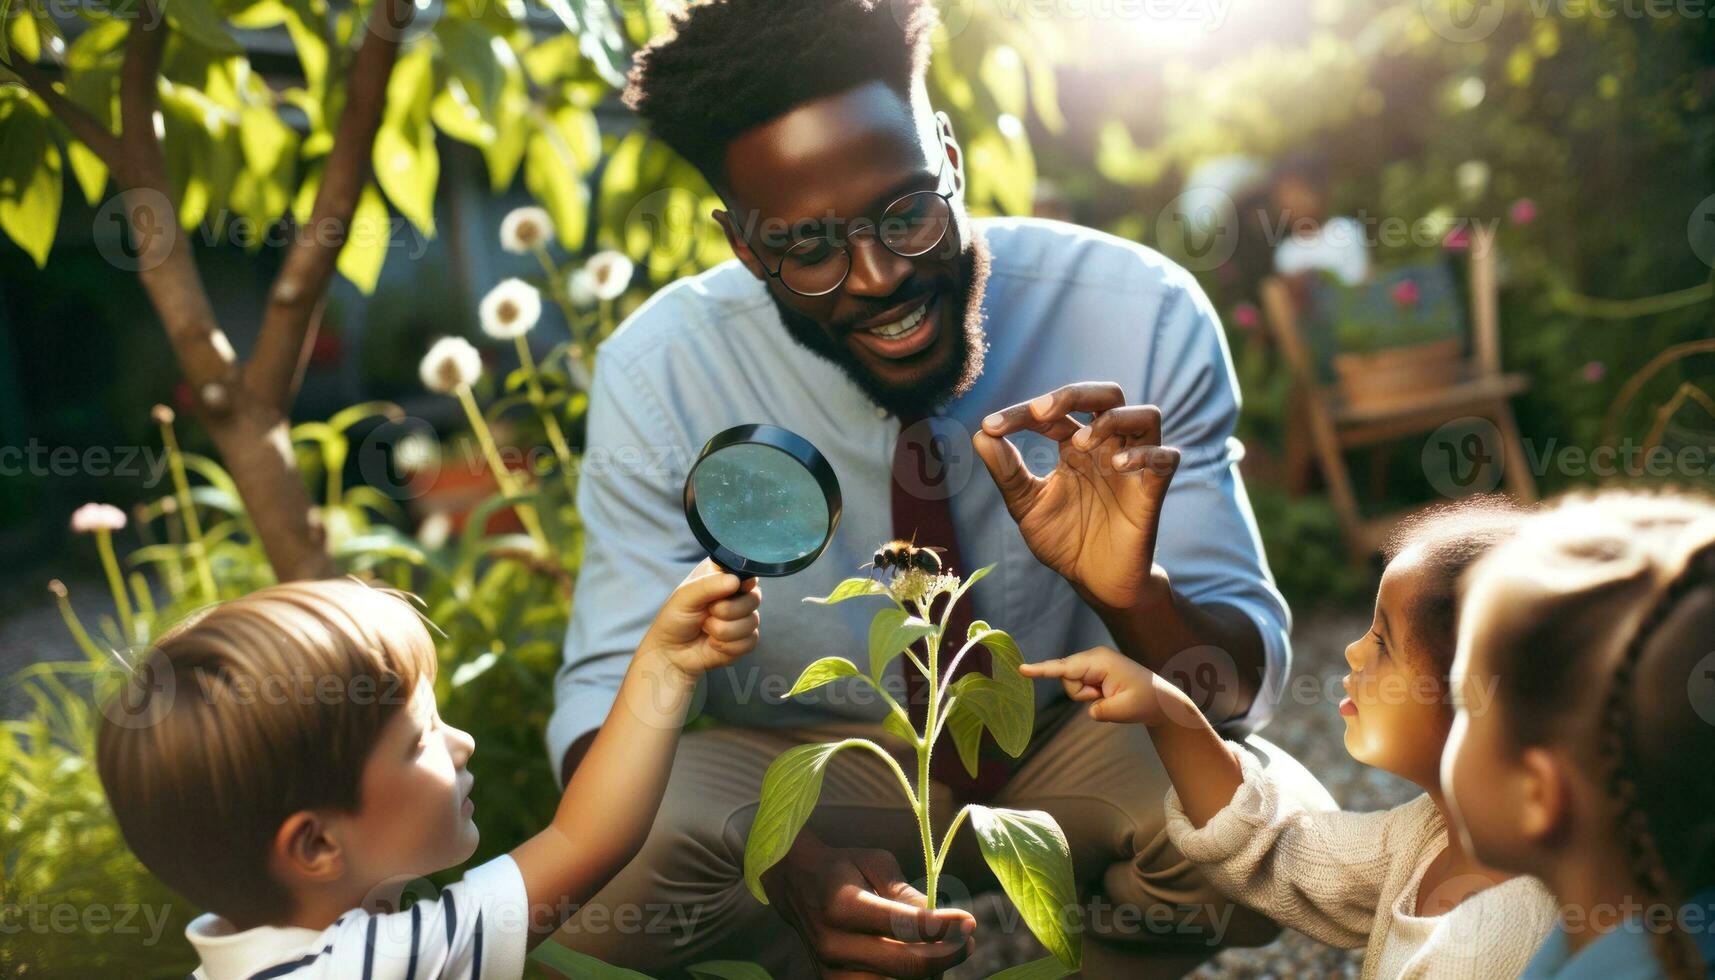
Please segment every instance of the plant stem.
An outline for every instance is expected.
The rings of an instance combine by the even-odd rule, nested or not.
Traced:
[[[958,830],[967,817],[971,805],[967,804],[959,810],[949,827],[936,854],[934,866],[937,878],[946,859],[952,842]]]
[[[209,602],[218,600],[218,593],[209,563],[199,518],[196,511],[176,434],[170,421],[163,421],[160,426],[173,480],[180,513],[187,535],[187,549],[191,555],[201,588]]]
[[[509,470],[505,467],[491,433],[468,385],[461,385],[456,392],[489,465],[494,472],[497,485],[504,496],[513,497],[519,494]],[[551,553],[534,506],[527,503],[518,503],[515,508],[527,531],[545,555]]]
[[[49,588],[56,600],[61,616],[74,640],[90,659],[92,663],[105,664],[107,657],[93,641],[70,604],[68,590],[58,579],[50,581]]]
[[[928,669],[928,704],[924,736],[918,751],[920,789],[919,793],[920,803],[919,819],[926,874],[926,893],[929,910],[936,909],[939,870],[933,838],[930,797],[932,751],[937,727],[937,712],[940,690],[940,680],[938,672],[938,655],[943,625],[927,637]],[[919,610],[927,619],[928,606],[919,601]]]
[[[521,365],[525,372],[527,393],[544,425],[547,436],[559,462],[562,479],[571,498],[575,500],[576,490],[573,474],[573,463],[572,454],[563,432],[553,412],[546,404],[545,394],[539,380],[536,364],[530,350],[526,336],[520,335],[515,340]]]
[[[111,531],[104,528],[96,530],[95,534],[98,550],[115,603],[123,635],[122,645],[128,646],[136,642],[135,621],[126,587],[113,546]]]

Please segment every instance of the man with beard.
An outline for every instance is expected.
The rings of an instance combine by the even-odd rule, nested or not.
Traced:
[[[923,81],[935,8],[918,0],[718,0],[694,5],[638,59],[626,98],[659,136],[699,167],[726,204],[714,214],[738,258],[660,291],[604,344],[597,359],[579,500],[587,542],[547,744],[563,778],[572,779],[593,731],[611,708],[632,651],[661,601],[701,554],[681,515],[681,485],[700,445],[733,424],[772,422],[803,434],[827,456],[843,485],[844,516],[830,547],[809,570],[768,583],[760,646],[741,662],[706,678],[701,711],[720,723],[684,737],[660,813],[638,857],[576,914],[556,940],[609,961],[660,975],[709,958],[759,961],[776,976],[930,976],[965,959],[975,944],[973,916],[953,906],[930,912],[894,854],[920,875],[920,840],[893,773],[872,753],[842,752],[828,766],[818,806],[788,855],[765,875],[766,907],[742,883],[743,849],[767,765],[792,745],[860,734],[910,754],[881,724],[888,707],[861,685],[832,685],[783,702],[801,669],[824,655],[860,656],[874,604],[804,605],[859,568],[882,542],[916,529],[961,573],[999,563],[970,596],[976,615],[1012,632],[1029,661],[1108,643],[1180,684],[1309,806],[1332,806],[1322,788],[1292,760],[1248,733],[1266,720],[1288,672],[1287,609],[1272,584],[1236,468],[1237,392],[1220,325],[1192,277],[1152,251],[1096,232],[1050,221],[970,219],[962,202],[965,159],[948,117],[931,109]],[[1052,813],[1069,838],[1082,902],[1085,976],[1179,975],[1222,944],[1264,941],[1275,928],[1215,894],[1166,840],[1162,805],[1168,782],[1141,727],[1101,725],[1057,686],[1040,685],[1032,744],[1018,761],[986,753],[977,781],[938,763],[931,799],[941,828],[965,798]],[[991,884],[969,833],[961,836],[941,881],[953,902]]]

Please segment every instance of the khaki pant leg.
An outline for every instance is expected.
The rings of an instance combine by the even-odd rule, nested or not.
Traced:
[[[1271,941],[1280,928],[1262,915],[1226,900],[1170,842],[1165,831],[1164,798],[1170,783],[1146,731],[1141,725],[1101,723],[1091,719],[1086,706],[1071,702],[1037,736],[1038,749],[1028,756],[995,800],[996,805],[1019,809],[1042,809],[1054,816],[1067,836],[1085,913],[1085,977],[1178,976],[1225,945],[1257,945]],[[1307,809],[1334,809],[1334,801],[1316,779],[1295,760],[1261,738],[1253,736],[1243,741],[1282,787],[1283,796],[1301,801]]]
[[[743,882],[743,853],[766,768],[780,753],[795,745],[862,735],[900,753],[902,744],[875,726],[846,725],[808,730],[765,730],[725,727],[686,734],[679,746],[662,805],[640,853],[571,918],[551,940],[603,960],[657,977],[679,976],[686,965],[709,960],[734,959],[760,963],[778,980],[812,976],[810,962],[797,936],[775,910],[756,901]],[[836,755],[826,770],[820,800],[808,824],[823,839],[836,846],[881,848],[898,854],[908,876],[916,874],[921,862],[918,831],[896,776],[875,753],[848,749]],[[943,827],[951,813],[939,815]]]

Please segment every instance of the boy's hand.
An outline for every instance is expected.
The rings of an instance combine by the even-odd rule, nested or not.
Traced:
[[[1170,722],[1203,725],[1201,713],[1193,701],[1181,690],[1149,669],[1110,647],[1096,647],[1064,658],[1020,665],[1019,671],[1023,676],[1060,678],[1069,696],[1075,701],[1090,702],[1090,715],[1095,720],[1109,722],[1134,722],[1154,728]]]
[[[756,578],[741,580],[735,575],[721,570],[707,558],[694,568],[663,605],[639,650],[662,656],[668,664],[692,680],[711,669],[728,665],[753,649],[758,642],[760,591]]]

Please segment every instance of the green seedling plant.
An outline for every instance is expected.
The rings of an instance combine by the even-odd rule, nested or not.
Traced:
[[[883,597],[892,603],[876,612],[869,629],[867,673],[846,657],[819,658],[804,670],[786,696],[796,696],[842,679],[860,679],[878,691],[890,710],[883,727],[915,748],[917,778],[913,781],[892,754],[868,738],[799,745],[781,754],[765,772],[759,807],[749,834],[744,869],[746,884],[757,900],[768,903],[760,878],[788,852],[817,802],[826,768],[836,754],[851,749],[876,753],[896,775],[918,824],[929,907],[935,907],[938,883],[955,834],[967,819],[975,830],[983,857],[1031,930],[1054,956],[1037,962],[1035,976],[1057,976],[1079,968],[1082,951],[1069,919],[1077,905],[1069,847],[1057,823],[1047,812],[1010,810],[971,803],[960,809],[938,841],[931,817],[930,753],[939,739],[950,732],[961,763],[975,777],[983,731],[990,732],[1001,749],[1016,758],[1026,749],[1034,725],[1033,683],[1018,673],[1022,652],[1009,634],[982,621],[973,621],[965,637],[945,637],[950,610],[994,568],[991,564],[964,577],[915,569],[843,580],[830,594],[805,601],[827,605],[868,597]],[[903,656],[928,687],[927,711],[922,731],[882,682],[895,658]],[[991,656],[992,676],[971,672],[949,684],[942,683],[977,646],[985,647]],[[938,616],[931,611],[942,595],[948,597]],[[923,640],[926,660],[911,648]],[[948,650],[947,670],[939,669]]]

